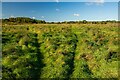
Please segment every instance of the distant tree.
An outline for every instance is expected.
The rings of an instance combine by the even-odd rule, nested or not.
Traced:
[[[102,21],[101,24],[107,24],[107,22],[106,21]]]
[[[85,20],[83,20],[82,23],[86,24],[88,22]]]

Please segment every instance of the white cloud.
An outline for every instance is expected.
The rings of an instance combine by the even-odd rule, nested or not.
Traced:
[[[93,5],[93,3],[91,2],[86,2],[88,3],[84,3],[89,6],[89,5]]]
[[[46,18],[43,16],[41,16],[41,18]]]
[[[104,0],[96,0],[97,3],[104,3]]]
[[[60,9],[56,9],[56,11],[60,11]]]
[[[104,2],[104,0],[89,0],[89,1],[85,3],[85,4],[89,6],[90,5],[102,5]]]
[[[34,19],[35,19],[35,17],[31,17]]]
[[[60,1],[58,0],[54,0],[58,3]]]
[[[14,18],[14,16],[12,15],[9,17]]]
[[[104,0],[88,0],[88,2],[93,2],[100,3],[104,3]]]
[[[104,0],[95,0],[96,2],[95,1],[96,5],[102,5],[104,2]]]
[[[81,15],[79,14],[73,13],[75,14],[72,15],[79,17]]]

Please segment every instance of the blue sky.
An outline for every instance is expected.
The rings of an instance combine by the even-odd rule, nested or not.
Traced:
[[[90,1],[95,2],[99,1],[110,2],[116,2],[120,1],[120,0],[2,0],[2,2],[57,2],[55,1],[64,2],[92,2]]]
[[[118,3],[116,2],[93,2],[95,3],[91,2],[92,3],[88,2],[3,2],[2,7],[3,10],[2,13],[3,18],[23,16],[26,17],[31,17],[31,18],[43,20],[48,21],[68,21],[85,20],[93,21],[106,20],[117,20],[118,18]]]

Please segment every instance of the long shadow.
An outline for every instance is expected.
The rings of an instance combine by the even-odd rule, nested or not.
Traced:
[[[38,39],[37,38],[38,34],[35,34],[35,38],[34,41],[35,39],[35,44],[34,44],[37,49],[36,51],[37,55],[36,53],[37,60],[38,61],[34,62],[34,67],[33,65],[30,71],[31,77],[31,78],[37,80],[41,79],[40,78],[40,76],[41,72],[40,74],[42,67],[43,69],[44,65],[42,61],[43,57],[43,56],[40,50],[40,45],[42,44],[38,43]]]
[[[78,39],[76,34],[74,34],[76,38],[76,42],[74,44],[74,52],[70,53],[74,55],[73,56],[71,60],[70,59],[69,64],[70,70],[68,72],[68,78],[70,79],[72,74],[74,70],[74,62],[75,52],[77,45]]]

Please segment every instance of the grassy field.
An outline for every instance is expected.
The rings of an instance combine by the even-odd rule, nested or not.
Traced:
[[[118,29],[117,24],[111,24],[113,23],[109,24],[38,24],[28,25],[30,24],[24,25],[3,25],[2,30],[2,54],[3,60],[2,58],[3,75],[3,79],[6,78],[27,78],[25,79],[34,78],[117,78],[118,76],[118,62],[117,58],[118,54]]]

